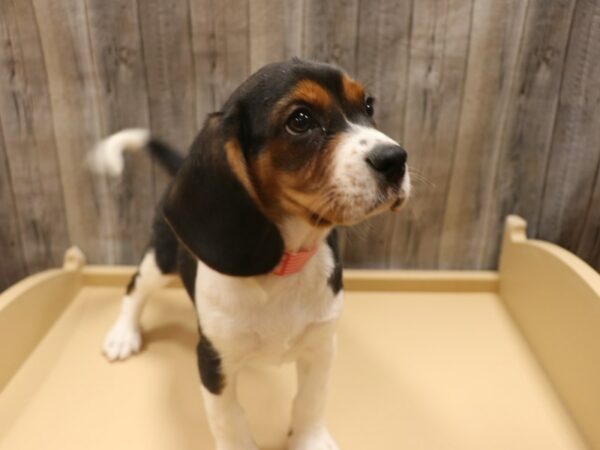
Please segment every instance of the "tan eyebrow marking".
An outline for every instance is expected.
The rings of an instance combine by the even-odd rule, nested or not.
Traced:
[[[317,106],[324,110],[330,108],[332,104],[332,100],[331,96],[327,90],[315,81],[307,79],[305,79],[298,82],[292,91],[290,97],[295,100],[303,101],[309,104]]]
[[[351,103],[362,103],[364,99],[364,89],[362,85],[349,77],[350,76],[344,75],[342,77],[342,83],[344,95],[347,100]]]

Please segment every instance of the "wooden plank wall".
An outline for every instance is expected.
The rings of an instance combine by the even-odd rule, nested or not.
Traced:
[[[169,179],[145,157],[134,157],[120,181],[91,176],[83,166],[86,151],[101,137],[128,126],[150,127],[156,135],[185,150],[208,113],[219,107],[242,80],[268,62],[299,56],[340,64],[365,84],[378,99],[376,116],[379,126],[409,149],[415,187],[413,201],[398,215],[388,214],[341,233],[345,264],[355,267],[448,268],[456,269],[495,268],[499,241],[504,215],[518,212],[529,221],[531,235],[558,243],[582,256],[600,270],[600,0],[292,0],[57,0],[0,0],[0,290],[31,272],[60,264],[63,252],[72,243],[79,245],[93,263],[135,263],[146,244],[154,205]]]

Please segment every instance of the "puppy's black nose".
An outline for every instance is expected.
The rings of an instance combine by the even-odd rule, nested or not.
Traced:
[[[383,176],[388,183],[393,184],[398,184],[404,175],[406,168],[407,154],[405,150],[398,145],[380,144],[374,148],[371,152],[369,152],[366,158],[367,163],[377,172]]]

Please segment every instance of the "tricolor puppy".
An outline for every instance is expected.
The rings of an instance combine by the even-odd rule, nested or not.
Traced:
[[[295,59],[262,67],[235,91],[219,112],[210,114],[185,159],[150,137],[146,130],[124,130],[100,143],[89,159],[95,170],[118,175],[123,167],[123,151],[146,148],[174,177],[159,207],[154,224],[152,242],[126,291],[118,318],[105,339],[103,350],[109,360],[122,360],[141,349],[140,318],[145,297],[165,284],[165,274],[178,272],[196,308],[199,326],[198,363],[206,409],[217,450],[244,450],[257,449],[236,397],[236,374],[248,363],[279,364],[290,360],[297,363],[298,391],[294,401],[289,446],[293,450],[330,450],[338,448],[323,423],[326,386],[335,349],[335,326],[343,305],[342,277],[334,227],[354,224],[379,213],[400,207],[409,195],[410,183],[406,164],[407,154],[394,140],[376,130],[373,118],[374,104],[361,85],[334,66]]]

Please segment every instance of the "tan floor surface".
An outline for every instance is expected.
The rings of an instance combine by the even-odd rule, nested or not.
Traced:
[[[343,450],[453,449],[468,450],[567,450],[584,448],[579,437],[494,293],[439,294],[419,293],[349,292],[339,331],[339,346],[328,404],[328,424]],[[162,450],[213,449],[201,403],[194,352],[196,331],[194,311],[182,290],[173,289],[161,291],[150,302],[143,319],[145,334],[145,351],[125,362],[110,364],[99,354],[103,336],[116,314],[122,288],[85,287],[0,396],[0,450],[62,450],[125,449]],[[261,449],[282,449],[294,381],[292,367],[279,369],[249,370],[242,381],[241,396]]]

